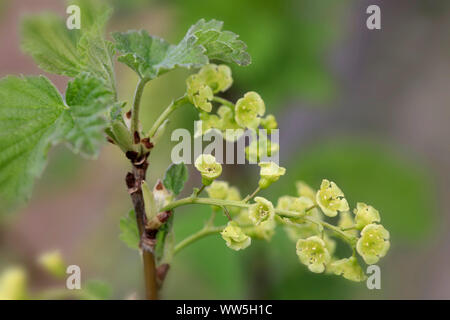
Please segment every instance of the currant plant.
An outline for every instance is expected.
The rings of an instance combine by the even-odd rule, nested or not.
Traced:
[[[273,162],[264,161],[263,154],[275,154],[280,147],[267,138],[278,125],[275,116],[266,113],[265,101],[254,91],[247,92],[235,103],[220,97],[233,83],[231,69],[225,64],[248,65],[251,61],[245,45],[233,32],[223,30],[223,22],[199,20],[176,45],[150,35],[145,30],[112,33],[113,42],[105,39],[104,29],[112,10],[92,1],[77,1],[82,13],[82,30],[67,30],[61,17],[48,14],[26,17],[24,21],[22,47],[44,71],[70,77],[64,97],[45,76],[8,76],[0,80],[0,189],[4,208],[13,206],[29,196],[34,180],[43,170],[47,152],[52,145],[64,143],[75,152],[91,158],[96,157],[103,142],[107,140],[118,147],[132,165],[125,180],[134,208],[120,221],[121,239],[129,246],[139,251],[143,261],[146,298],[156,299],[175,254],[196,241],[209,235],[220,235],[231,250],[243,250],[250,246],[254,239],[270,240],[277,226],[282,226],[289,238],[296,242],[296,252],[301,263],[314,273],[330,272],[353,281],[363,281],[365,276],[360,263],[375,264],[389,249],[389,232],[380,224],[380,216],[376,208],[359,202],[353,214],[342,190],[333,182],[324,179],[317,191],[303,182],[297,182],[297,195],[280,197],[275,206],[270,200],[256,195],[262,190],[268,188],[286,174],[286,169]],[[173,111],[194,105],[203,124],[194,134],[202,135],[212,130],[220,132],[227,141],[236,141],[247,129],[259,136],[246,148],[246,156],[257,160],[260,171],[259,183],[255,181],[255,191],[244,198],[237,188],[218,180],[223,168],[212,154],[202,154],[195,161],[195,167],[201,176],[202,185],[185,198],[178,198],[188,177],[188,171],[184,163],[170,165],[165,174],[152,188],[146,179],[151,153],[163,132]],[[147,130],[141,126],[140,111],[142,94],[147,83],[176,68],[197,69],[186,81],[186,93],[172,102]],[[180,207],[193,204],[211,206],[211,216],[202,229],[177,244],[174,239],[174,212]],[[117,55],[117,61],[126,64],[139,78],[132,103],[118,99],[113,61]],[[62,267],[59,256],[50,253],[39,260],[52,274],[61,275]],[[0,285],[0,293],[13,282],[23,283],[23,271],[17,270],[4,275]],[[337,238],[348,244],[352,252],[350,256],[339,259],[334,256]],[[229,222],[225,225],[216,225],[215,215],[223,212]],[[329,217],[339,216],[338,224],[332,224]],[[266,129],[262,134],[257,128]]]

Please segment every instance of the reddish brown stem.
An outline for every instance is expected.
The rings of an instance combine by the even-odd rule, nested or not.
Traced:
[[[145,179],[146,173],[148,166],[147,158],[145,155],[145,159],[137,159],[133,162],[133,172],[127,174],[126,181],[131,197],[136,215],[136,217],[139,233],[141,239],[141,246],[143,258],[144,274],[145,287],[146,295],[146,299],[150,300],[154,300],[158,299],[158,292],[157,275],[154,256],[150,248],[142,243],[145,237],[145,229],[146,221],[145,206],[141,186],[142,183]]]

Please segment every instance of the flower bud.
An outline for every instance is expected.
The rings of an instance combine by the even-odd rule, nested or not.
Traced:
[[[342,229],[350,228],[354,226],[354,223],[353,218],[350,212],[342,212],[339,217],[338,226]],[[348,230],[344,232],[350,236],[356,236],[357,234],[357,230]]]
[[[66,265],[64,261],[60,252],[56,250],[56,251],[47,252],[41,255],[38,259],[38,263],[48,272],[54,276],[58,278],[63,278],[66,274]]]
[[[229,190],[229,186],[227,182],[223,181],[213,181],[211,185],[205,189],[209,197],[211,198],[224,200],[227,198]]]
[[[212,110],[212,106],[211,102],[213,98],[213,92],[211,88],[205,84],[203,80],[196,74],[195,74],[188,77],[186,81],[187,87],[187,95],[189,100],[193,103],[195,107],[202,110],[206,112],[210,112]]]
[[[316,191],[303,181],[297,181],[296,183],[296,187],[298,196],[304,196],[310,198],[315,204],[316,200]]]
[[[111,129],[114,136],[115,141],[122,151],[126,152],[129,151],[137,151],[136,147],[134,143],[133,137],[128,128],[121,120],[116,120],[112,122]]]
[[[267,130],[270,135],[272,129],[277,129],[278,125],[278,124],[274,115],[270,114],[265,117],[266,118],[261,119],[261,124],[263,128]]]
[[[355,224],[356,228],[360,230],[364,228],[366,225],[371,224],[376,222],[380,222],[380,217],[379,213],[376,209],[371,206],[364,203],[357,203],[357,207],[354,211],[355,217]]]
[[[0,276],[0,300],[22,300],[27,298],[27,277],[25,271],[20,267],[11,267],[3,272]]]

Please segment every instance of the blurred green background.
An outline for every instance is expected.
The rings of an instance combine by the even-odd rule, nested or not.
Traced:
[[[189,247],[175,258],[163,290],[163,298],[182,299],[240,299],[244,298],[311,299],[450,298],[450,277],[448,273],[450,240],[447,230],[450,214],[447,200],[450,196],[450,106],[449,73],[450,1],[401,0],[395,1],[335,0],[230,0],[226,1],[186,0],[110,0],[116,11],[109,26],[110,30],[146,29],[151,33],[178,42],[190,25],[202,17],[224,20],[226,29],[236,32],[247,44],[253,59],[252,65],[242,68],[233,67],[235,83],[227,96],[234,100],[250,89],[259,92],[266,102],[267,110],[277,116],[280,128],[280,164],[287,168],[287,175],[262,195],[274,201],[283,194],[295,195],[295,181],[301,179],[316,187],[324,177],[334,180],[345,192],[351,206],[360,201],[369,203],[380,211],[385,226],[391,233],[391,250],[381,262],[382,290],[368,290],[364,284],[353,283],[335,276],[313,274],[298,262],[294,245],[280,228],[270,243],[255,240],[250,248],[242,252],[229,251],[221,238],[212,236]],[[61,250],[68,263],[80,265],[85,278],[99,278],[111,284],[114,298],[124,298],[142,290],[140,257],[118,239],[118,220],[130,209],[131,205],[123,180],[129,165],[113,147],[105,145],[98,161],[89,161],[73,156],[63,147],[53,150],[44,176],[38,181],[29,205],[0,222],[0,270],[14,264],[27,266],[32,287],[36,290],[58,284],[37,267],[35,259],[43,251],[56,248]],[[19,21],[24,13],[52,10],[65,16],[65,3],[60,0],[0,0],[0,74],[42,74],[29,57],[20,52]],[[147,87],[143,102],[143,122],[147,127],[173,98],[184,92],[186,71],[176,71],[162,77]],[[201,228],[211,209],[193,206],[175,211],[175,229],[177,241]],[[257,177],[257,168],[226,165],[223,178],[240,187],[243,195],[253,190]],[[152,151],[150,175],[151,184],[162,176],[170,158],[170,134]],[[137,81],[136,75],[117,63],[120,98],[129,101]],[[366,8],[371,4],[379,4],[382,12],[382,30],[369,31],[366,27]],[[195,111],[186,109],[174,115],[168,131],[182,126],[192,130]],[[199,176],[192,169],[187,190],[199,184]],[[62,91],[68,79],[48,75]]]

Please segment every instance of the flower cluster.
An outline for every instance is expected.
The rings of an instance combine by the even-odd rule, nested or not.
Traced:
[[[255,195],[275,183],[286,173],[286,169],[271,161],[265,161],[264,157],[271,156],[280,150],[278,144],[272,143],[268,137],[278,125],[274,115],[265,115],[266,109],[265,103],[258,93],[252,91],[247,93],[234,104],[214,95],[228,89],[232,82],[230,70],[226,66],[207,65],[196,74],[189,77],[187,84],[187,96],[199,111],[199,116],[202,121],[202,127],[197,129],[196,135],[201,135],[210,130],[219,130],[227,141],[235,141],[246,130],[255,133],[260,126],[266,131],[262,133],[258,132],[246,149],[246,157],[252,162],[256,162],[260,168],[258,187],[254,192],[242,199],[238,189],[223,181],[215,181],[221,174],[222,168],[212,155],[200,155],[195,162],[195,166],[202,176],[202,182],[211,201],[208,202],[216,212],[223,210],[229,221],[221,230],[221,234],[228,247],[234,250],[241,250],[250,246],[253,239],[271,240],[277,225],[282,225],[289,239],[296,243],[296,252],[301,263],[307,266],[310,271],[317,273],[327,272],[336,274],[352,281],[362,281],[366,278],[360,263],[373,264],[386,255],[390,245],[388,232],[380,223],[380,214],[375,208],[359,201],[352,212],[344,193],[335,182],[323,179],[317,191],[303,181],[296,182],[297,196],[286,195],[279,197],[275,207],[269,199]],[[343,239],[352,249],[352,255],[348,257],[335,257],[335,250],[337,243],[335,238]],[[327,219],[337,217],[337,225],[331,224]],[[220,103],[216,111],[212,110],[214,101]],[[230,133],[229,129],[239,129]]]
[[[251,239],[263,239],[269,241],[272,237],[277,224],[281,224],[289,238],[296,243],[296,252],[301,263],[307,266],[310,271],[316,273],[327,272],[342,276],[350,281],[363,281],[366,277],[360,264],[356,252],[366,264],[373,264],[386,255],[390,245],[389,238],[389,233],[382,225],[378,224],[381,220],[379,213],[376,209],[369,205],[359,202],[352,213],[342,190],[333,182],[324,179],[317,192],[303,181],[296,182],[297,196],[284,195],[279,198],[275,207],[268,199],[258,196],[254,197],[252,203],[248,203],[254,194],[242,200],[237,189],[222,181],[213,181],[206,190],[211,199],[225,200],[224,204],[233,208],[232,217],[221,233],[228,247],[234,250],[242,250],[251,245]],[[286,173],[285,169],[272,162],[260,162],[260,179],[257,191],[268,187]],[[350,257],[336,258],[335,254],[336,242],[333,237],[341,238],[351,246],[353,253]],[[336,217],[339,213],[337,227],[323,220],[328,216]],[[198,170],[204,175],[210,176],[210,171],[199,165]],[[213,171],[218,172],[216,168],[217,164],[210,161],[208,165]],[[212,156],[202,155],[200,159],[212,159]]]
[[[195,135],[197,137],[205,134],[211,130],[215,130],[221,133],[224,139],[228,141],[235,141],[243,135],[245,130],[251,130],[257,136],[246,149],[246,158],[258,163],[262,157],[274,155],[279,149],[279,145],[270,141],[267,137],[267,134],[271,134],[272,130],[277,129],[278,124],[274,115],[269,114],[264,117],[266,109],[264,101],[259,94],[253,91],[245,93],[243,97],[237,100],[236,104],[216,96],[215,94],[226,91],[231,85],[233,81],[230,68],[225,65],[218,65],[210,64],[201,68],[199,72],[188,77],[186,81],[187,89],[187,96],[189,100],[199,111],[199,119],[202,125],[196,128]],[[256,130],[260,127],[265,129],[266,133],[261,134]],[[216,110],[212,110],[214,101],[219,104]]]
[[[196,107],[206,112],[211,112],[212,108],[211,102],[215,93],[226,91],[231,86],[232,82],[231,71],[229,67],[225,65],[218,66],[213,64],[210,64],[205,66],[196,74],[189,76],[186,81],[187,85],[187,95],[189,99],[194,105]]]

